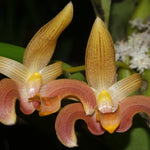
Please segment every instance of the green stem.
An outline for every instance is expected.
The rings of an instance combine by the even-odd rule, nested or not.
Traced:
[[[83,66],[72,67],[64,69],[64,71],[66,71],[70,73],[73,73],[83,71],[85,70],[85,65],[81,65]],[[129,70],[131,73],[135,73],[135,71],[129,68],[129,66],[122,62],[116,62],[116,66]]]
[[[136,73],[134,70],[130,69],[128,65],[122,62],[116,62],[116,66],[121,67],[124,69],[126,69],[132,73]]]
[[[64,71],[66,71],[70,73],[73,73],[83,71],[85,70],[85,65],[81,65],[83,66],[72,67],[64,69]]]
[[[143,93],[144,95],[149,96],[150,96],[150,70],[145,70],[142,76],[143,79],[147,81],[147,86]]]

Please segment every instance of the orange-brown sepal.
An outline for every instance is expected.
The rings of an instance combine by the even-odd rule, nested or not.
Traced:
[[[128,130],[131,126],[132,124],[132,120],[135,114],[140,113],[138,112],[143,112],[150,116],[150,97],[139,95],[135,96],[128,97],[121,101],[120,106],[121,120],[120,125],[116,131],[119,132],[124,132]]]
[[[97,111],[99,118],[99,120],[103,128],[107,131],[112,134],[118,127],[120,123],[121,116],[120,115],[120,108],[119,108],[114,112],[106,113],[102,113],[99,111]]]
[[[90,87],[84,82],[76,80],[66,79],[60,79],[58,80],[52,81],[42,87],[40,93],[43,97],[52,97],[59,96],[60,100],[65,99],[63,98],[73,97],[79,100],[80,100],[83,105],[84,109],[86,113],[86,115],[92,114],[95,110],[96,106],[96,98],[94,93]]]
[[[29,102],[30,100],[33,104],[35,108],[35,109],[39,111],[39,116],[44,116],[52,114],[56,112],[60,109],[61,105],[61,100],[59,96],[49,97],[41,97],[38,93],[37,95],[33,96],[35,97],[29,98]]]
[[[60,111],[56,119],[55,127],[57,136],[62,143],[63,144],[68,147],[73,147],[77,146],[77,140],[74,127],[75,127],[75,122],[80,119],[84,120],[86,123],[88,128],[92,134],[96,135],[100,135],[104,133],[104,131],[101,126],[99,122],[96,121],[96,117],[94,113],[94,115],[85,115],[85,112],[81,103],[74,103],[66,106]]]

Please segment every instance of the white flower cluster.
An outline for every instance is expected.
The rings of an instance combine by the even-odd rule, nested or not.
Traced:
[[[137,20],[135,20],[131,22],[133,27],[138,27],[139,29],[143,29],[144,27],[144,32],[134,33],[130,36],[129,36],[127,41],[120,41],[116,42],[115,46],[116,54],[116,61],[122,61],[124,62],[128,59],[126,58],[130,59],[130,68],[132,69],[136,69],[141,73],[146,69],[150,69],[150,22],[148,22],[145,24],[142,23],[142,21],[140,21],[136,19]]]
[[[145,22],[147,23],[142,23],[145,21],[142,19],[137,18],[128,22],[131,24],[131,28],[136,28],[140,30],[142,30],[150,27],[150,21]]]

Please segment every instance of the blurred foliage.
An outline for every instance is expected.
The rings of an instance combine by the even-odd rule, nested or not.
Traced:
[[[14,45],[5,43],[0,43],[0,56],[3,56],[17,61],[22,62],[23,62],[23,57],[25,49],[19,46]]]
[[[102,17],[107,25],[114,41],[124,39],[128,36],[127,32],[128,22],[131,18],[134,18],[135,12],[139,15],[139,7],[145,8],[142,10],[150,10],[148,7],[139,6],[140,2],[146,1],[149,4],[149,0],[101,0],[72,0],[74,5],[74,17],[72,22],[68,28],[63,33],[60,37],[54,55],[53,60],[60,60],[64,61],[63,66],[64,69],[79,65],[83,65],[84,63],[85,52],[87,40],[94,20],[97,15]],[[24,49],[36,31],[42,26],[56,15],[69,1],[65,0],[54,0],[56,1],[48,0],[41,1],[39,0],[7,0],[1,1],[0,10],[0,56],[3,56],[22,62],[23,58]],[[69,150],[69,148],[64,147],[57,139],[54,126],[57,113],[50,116],[43,117],[39,117],[37,112],[35,112],[31,115],[27,116],[22,114],[19,109],[19,102],[16,105],[16,110],[18,117],[17,124],[14,126],[7,126],[0,124],[0,150],[34,149],[41,150],[39,149]],[[82,121],[77,121],[76,126],[79,147],[73,149],[100,150],[150,150],[150,131],[144,120],[140,116],[136,115],[134,119],[134,123],[131,129],[123,134],[115,133],[111,135],[107,133],[100,136],[95,136],[91,135]],[[64,71],[62,77],[86,81],[84,74],[84,72],[70,73],[68,71]],[[120,78],[125,75],[123,72]]]
[[[111,8],[110,19],[110,26],[109,26],[112,37],[114,41],[123,39],[123,40],[127,38],[127,31],[126,31],[128,26],[129,20],[130,20],[133,13],[136,8],[137,4],[138,4],[139,0],[123,0],[125,1],[120,1],[122,2],[112,4]]]

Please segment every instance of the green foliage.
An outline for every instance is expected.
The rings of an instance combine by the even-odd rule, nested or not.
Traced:
[[[0,43],[0,56],[2,56],[13,59],[14,60],[21,62],[23,62],[23,57],[25,49],[25,48],[20,47],[15,45],[4,43]]]
[[[64,62],[63,61],[63,66],[64,72],[63,70],[63,75],[65,78],[74,79],[82,81],[86,81],[86,79],[84,75],[80,72],[78,72],[72,73],[72,74],[67,71],[65,71],[65,69],[72,68],[72,66]]]
[[[131,20],[134,20],[135,18],[144,19],[146,20],[150,15],[150,0],[141,0],[134,12],[131,18]],[[130,27],[132,26],[130,24],[127,29],[127,31],[128,35],[133,34],[131,33],[136,32],[136,30]]]
[[[126,32],[128,24],[128,22],[130,19],[136,7],[136,3],[140,1],[138,0],[126,0],[122,1],[118,3],[113,3],[111,8],[110,19],[110,28],[109,28],[113,39],[114,41],[119,40],[125,39],[127,38],[127,34]]]
[[[91,0],[91,2],[93,6],[94,12],[95,10],[95,15],[100,17],[104,19],[106,26],[110,25],[109,24],[110,9],[111,5],[111,0]]]
[[[108,147],[110,147],[110,150],[149,150],[150,148],[150,131],[148,127],[146,125],[145,121],[138,115],[137,114],[134,118],[133,124],[131,129],[124,133],[114,133],[113,135],[106,133],[104,136],[104,138],[107,142],[108,140]]]

